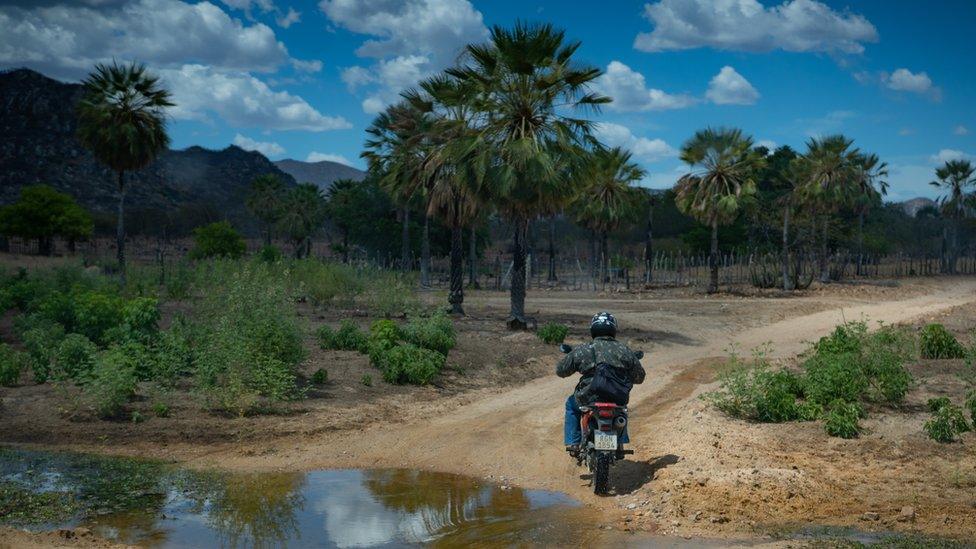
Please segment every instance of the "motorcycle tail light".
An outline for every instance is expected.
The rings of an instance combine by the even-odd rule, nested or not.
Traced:
[[[602,431],[610,431],[611,429],[611,424],[607,423],[607,424],[600,425],[599,429]]]
[[[608,418],[613,416],[613,412],[609,410],[600,410],[599,412],[599,416],[601,417]]]

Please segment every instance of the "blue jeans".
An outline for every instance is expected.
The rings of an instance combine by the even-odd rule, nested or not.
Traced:
[[[570,395],[565,404],[564,433],[564,445],[577,445],[581,443],[582,432],[580,422],[583,415],[578,406],[574,395]],[[627,425],[620,435],[619,442],[624,443],[629,443],[629,439]]]

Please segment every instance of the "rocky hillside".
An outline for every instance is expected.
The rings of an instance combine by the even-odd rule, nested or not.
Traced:
[[[937,205],[935,201],[931,199],[923,197],[918,197],[898,203],[908,216],[915,217],[921,209]]]
[[[93,212],[114,212],[116,198],[116,176],[100,164],[81,146],[76,137],[76,105],[82,93],[81,85],[58,82],[26,68],[0,73],[0,168],[0,204],[14,201],[22,185],[45,183],[70,194]],[[172,212],[188,209],[207,209],[248,229],[253,223],[243,204],[248,185],[258,174],[275,173],[292,186],[296,181],[262,155],[231,146],[218,152],[198,147],[165,151],[152,166],[127,176],[130,184],[126,202],[134,209]]]
[[[343,164],[329,161],[311,162],[306,162],[290,159],[275,162],[276,166],[284,172],[292,176],[298,182],[308,182],[316,184],[324,192],[328,192],[333,182],[340,179],[351,179],[360,182],[365,176],[365,172]]]

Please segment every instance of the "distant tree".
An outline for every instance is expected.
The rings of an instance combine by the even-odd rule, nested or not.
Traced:
[[[251,184],[245,203],[250,212],[265,225],[265,245],[270,246],[272,242],[272,232],[274,227],[281,219],[284,213],[283,209],[286,190],[284,183],[279,177],[273,174],[265,174],[256,177]]]
[[[94,71],[83,81],[84,95],[79,104],[79,139],[83,146],[91,151],[97,160],[117,173],[118,197],[117,232],[117,254],[121,280],[125,281],[125,230],[124,226],[125,172],[143,168],[155,160],[159,153],[166,149],[170,142],[166,129],[164,109],[175,105],[170,100],[170,93],[159,85],[158,78],[148,73],[144,65],[137,64],[121,65],[114,63],[110,65],[97,64]]]
[[[195,244],[190,253],[191,258],[198,259],[217,257],[237,258],[243,256],[246,250],[246,245],[243,238],[228,221],[220,221],[196,228],[193,233]]]
[[[322,226],[327,216],[327,203],[319,187],[311,183],[303,183],[291,189],[287,194],[284,201],[284,214],[278,223],[294,244],[294,254],[296,258],[308,257],[311,253],[311,238]]]
[[[681,158],[692,170],[680,178],[674,187],[676,205],[683,212],[711,228],[711,242],[709,258],[710,274],[708,293],[715,293],[718,289],[718,227],[735,221],[744,200],[754,194],[756,189],[754,178],[757,171],[764,163],[764,158],[752,149],[752,138],[745,135],[740,129],[722,128],[715,129],[709,128],[697,132],[681,149]]]
[[[356,181],[348,179],[341,179],[334,182],[327,195],[327,213],[333,224],[339,231],[341,236],[341,244],[337,247],[344,263],[349,263],[350,241],[350,231],[358,224],[371,222],[363,215],[367,210],[367,205],[363,203],[368,198],[362,184]]]
[[[887,163],[881,161],[878,155],[871,153],[857,155],[854,161],[854,183],[851,190],[852,194],[851,205],[858,218],[857,251],[858,256],[856,270],[858,275],[862,274],[864,250],[864,227],[866,214],[873,208],[881,206],[883,197],[887,195],[888,184],[887,179],[889,173]]]
[[[970,189],[976,185],[976,167],[969,160],[951,160],[935,170],[937,180],[929,183],[943,192],[938,201],[941,214],[948,222],[945,226],[943,241],[947,243],[948,258],[944,259],[946,271],[954,274],[958,255],[958,235],[962,221],[974,210],[973,199]]]
[[[91,216],[68,195],[57,191],[46,185],[32,185],[21,188],[18,201],[13,204],[0,208],[0,234],[38,241],[38,250],[41,255],[50,255],[53,251],[53,238],[62,237],[68,241],[70,250],[73,251],[75,241],[89,238],[92,234],[94,225]]]

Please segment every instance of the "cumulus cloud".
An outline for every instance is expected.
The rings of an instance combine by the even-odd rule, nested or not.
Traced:
[[[325,116],[301,98],[284,91],[274,91],[265,83],[249,74],[218,71],[204,65],[185,65],[178,69],[166,69],[160,72],[164,83],[171,89],[176,106],[168,111],[174,118],[206,120],[209,113],[214,112],[234,127],[258,127],[268,130],[290,130],[321,131],[351,128],[351,124],[342,117]]]
[[[387,0],[322,0],[319,4],[320,9],[334,24],[353,32],[371,36],[356,49],[357,56],[377,60],[368,66],[357,66],[344,69],[343,80],[352,91],[368,86],[369,90],[363,102],[363,109],[373,114],[397,99],[399,93],[419,80],[454,62],[466,44],[486,39],[488,34],[481,13],[475,9],[468,0],[407,0],[394,2]]]
[[[974,156],[962,151],[953,149],[942,149],[930,157],[930,162],[936,165],[941,165],[952,160],[963,160],[972,159]]]
[[[210,2],[190,4],[177,0],[137,0],[108,8],[94,8],[86,5],[64,4],[27,8],[0,5],[0,65],[30,67],[59,78],[74,79],[82,77],[97,62],[138,60],[154,67],[177,67],[187,63],[197,63],[230,70],[269,72],[275,70],[289,59],[287,50],[268,26],[258,23],[247,26]]]
[[[286,14],[276,18],[276,23],[281,27],[286,29],[295,24],[301,21],[301,13],[292,8],[290,6]]]
[[[630,150],[637,159],[646,162],[654,162],[677,155],[677,151],[663,140],[658,138],[650,139],[633,135],[630,129],[622,125],[606,122],[600,122],[595,129],[595,135],[600,141],[609,146],[618,146]]]
[[[315,73],[321,71],[323,65],[321,61],[317,60],[302,60],[292,59],[291,64],[295,70],[303,72]]]
[[[351,166],[351,162],[343,156],[335,154],[324,153],[313,151],[306,157],[306,162],[315,162],[328,161],[342,164],[347,166]]]
[[[953,133],[960,136],[967,135],[970,133],[967,127],[963,125],[959,125],[954,128]]]
[[[941,98],[941,89],[935,86],[929,76],[925,72],[913,73],[909,70],[904,68],[899,68],[889,75],[887,74],[882,74],[882,81],[886,87],[893,90],[924,95],[928,95],[935,99]]]
[[[281,155],[285,153],[285,149],[275,142],[260,142],[237,133],[233,140],[233,144],[245,150],[254,151],[259,152],[268,157]]]
[[[725,66],[711,80],[705,97],[713,103],[722,105],[726,104],[745,105],[751,105],[756,103],[760,96],[759,92],[741,75],[731,66]]]
[[[654,26],[653,31],[638,34],[634,43],[635,49],[650,52],[708,47],[719,49],[762,52],[778,49],[797,52],[819,52],[849,54],[862,54],[865,42],[876,42],[878,38],[877,30],[864,16],[848,12],[839,12],[820,2],[813,0],[787,0],[776,6],[766,7],[756,0],[660,0],[645,5],[644,15]]]
[[[594,83],[594,87],[601,93],[613,98],[613,102],[608,105],[608,109],[625,112],[658,110],[679,109],[692,105],[696,102],[695,98],[685,95],[672,95],[661,90],[647,87],[643,75],[621,62],[614,60],[608,64],[606,70]]]

